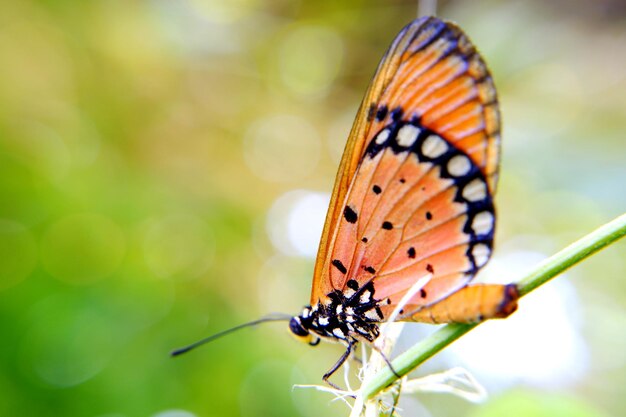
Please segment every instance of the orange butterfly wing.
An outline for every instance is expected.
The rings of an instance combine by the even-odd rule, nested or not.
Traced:
[[[491,199],[496,186],[499,149],[499,116],[495,88],[484,63],[468,39],[455,25],[431,17],[416,20],[402,30],[382,60],[358,113],[347,143],[336,180],[315,266],[311,304],[324,301],[332,290],[344,290],[347,280],[354,279],[361,285],[373,281],[376,299],[388,298],[391,303],[383,310],[386,315],[413,284],[425,274],[432,274],[432,280],[409,302],[411,314],[433,304],[466,285],[490,256],[495,218]]]

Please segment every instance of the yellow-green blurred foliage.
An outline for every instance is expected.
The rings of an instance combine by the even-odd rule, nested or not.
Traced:
[[[324,394],[291,388],[295,383],[316,383],[342,351],[331,345],[313,349],[293,341],[282,323],[246,330],[176,360],[168,358],[170,349],[272,311],[297,312],[308,300],[315,240],[319,235],[319,222],[351,121],[378,61],[397,32],[417,14],[416,1],[168,0],[125,1],[20,0],[1,2],[0,14],[0,416],[291,416],[348,415],[348,408]],[[489,63],[499,89],[504,123],[502,174],[497,201],[499,217],[498,244],[512,252],[523,250],[549,254],[625,210],[626,200],[626,10],[620,0],[536,2],[459,1],[439,2],[439,16],[455,20],[468,32]],[[407,401],[405,416],[426,409],[433,415],[501,416],[515,410],[519,416],[619,416],[626,408],[626,246],[619,242],[569,274],[578,302],[574,312],[588,359],[576,378],[545,388],[522,380],[498,390],[485,405],[472,405],[448,395],[426,395]],[[543,324],[523,335],[528,346],[542,346],[542,335],[556,325],[546,316]],[[298,216],[286,210],[298,202],[305,209]],[[298,230],[311,215],[312,229]],[[530,314],[523,301],[517,316]],[[570,350],[566,339],[557,349]]]

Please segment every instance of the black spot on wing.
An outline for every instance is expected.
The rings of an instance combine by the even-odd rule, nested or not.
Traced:
[[[429,211],[427,211],[425,215],[426,219],[428,220],[432,220],[433,216],[431,212]]]
[[[426,269],[430,274],[434,273],[434,269],[432,265],[431,264],[427,264]]]
[[[409,258],[414,259],[416,256],[416,251],[414,247],[410,247],[407,252]]]
[[[397,122],[397,121],[401,120],[403,114],[403,110],[401,107],[397,107],[391,112],[391,116],[392,120]]]
[[[372,191],[376,194],[378,195],[379,194],[383,191],[382,190],[378,185],[374,185],[372,188]]]
[[[373,274],[377,271],[371,266],[368,266],[364,268],[365,270],[366,271]]]
[[[350,223],[356,223],[358,216],[356,212],[348,205],[346,205],[344,211],[344,218]]]
[[[376,103],[372,103],[369,108],[368,110],[367,119],[368,121],[372,121],[377,113],[377,107]]]
[[[346,285],[347,285],[347,287],[355,291],[357,291],[359,288],[358,282],[356,280],[352,279],[348,281]]]
[[[336,259],[335,259],[331,262],[334,267],[336,267],[342,274],[346,274],[347,270],[346,268],[340,260]]]
[[[386,230],[391,230],[393,228],[393,224],[391,223],[392,222],[386,221],[382,223],[382,228]]]
[[[379,122],[380,121],[384,120],[388,113],[388,109],[386,105],[381,105],[376,113],[376,118]]]

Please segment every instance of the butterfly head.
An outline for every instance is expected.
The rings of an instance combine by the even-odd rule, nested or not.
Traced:
[[[299,340],[312,346],[316,345],[320,342],[320,338],[311,333],[307,328],[303,325],[301,316],[295,316],[291,318],[289,324],[289,328],[294,337]]]

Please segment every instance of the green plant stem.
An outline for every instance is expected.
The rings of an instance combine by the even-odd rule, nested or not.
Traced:
[[[626,213],[618,217],[575,242],[536,266],[529,274],[518,283],[520,296],[525,295],[577,263],[608,245],[618,240],[626,234]],[[445,347],[478,325],[478,324],[448,324],[397,357],[392,363],[394,369],[400,376],[404,376]],[[362,387],[363,396],[368,399],[373,397],[398,379],[391,371],[389,367],[385,367]]]

